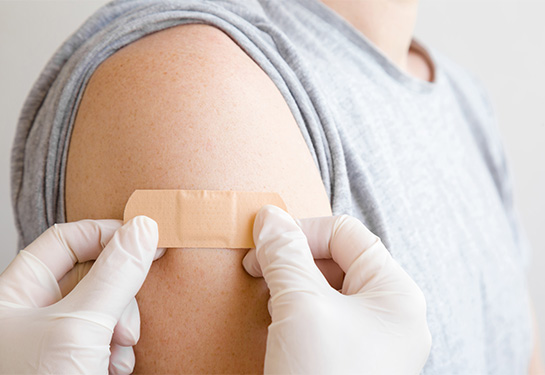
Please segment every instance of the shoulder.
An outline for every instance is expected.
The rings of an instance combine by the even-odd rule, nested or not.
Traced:
[[[120,50],[104,61],[94,73],[85,90],[76,118],[69,151],[66,178],[66,213],[69,221],[85,218],[120,217],[126,201],[134,189],[268,190],[281,192],[295,216],[319,216],[330,213],[328,200],[318,171],[290,110],[280,92],[264,71],[224,32],[212,26],[201,24],[193,24],[175,27],[149,35]]]
[[[150,80],[157,84],[166,84],[173,89],[172,82],[180,82],[182,74],[184,82],[197,80],[202,84],[227,78],[233,73],[247,74],[261,70],[228,35],[218,28],[210,25],[202,24],[184,24],[150,34],[130,44],[117,52],[103,62],[94,74],[91,83],[95,84],[110,83],[114,75],[117,81],[129,79],[132,85],[146,84]]]

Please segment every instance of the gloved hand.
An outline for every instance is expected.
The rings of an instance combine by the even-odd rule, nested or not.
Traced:
[[[426,362],[431,346],[431,336],[427,327],[425,298],[418,286],[391,256],[378,237],[371,232],[357,219],[346,215],[295,220],[280,208],[268,204],[259,211],[254,222],[253,235],[256,248],[249,251],[243,261],[246,271],[255,277],[263,276],[270,291],[269,310],[273,319],[268,331],[264,373],[329,374],[418,374]],[[332,258],[345,273],[340,292],[331,287],[316,265],[313,258],[322,259]]]
[[[135,359],[132,346],[136,344],[140,333],[140,319],[135,297],[146,277],[154,257],[162,255],[157,249],[158,231],[156,222],[144,216],[137,216],[123,226],[119,220],[85,220],[52,226],[26,248],[20,252],[0,277],[0,373],[76,374],[81,373],[103,374],[108,373],[132,373]]]

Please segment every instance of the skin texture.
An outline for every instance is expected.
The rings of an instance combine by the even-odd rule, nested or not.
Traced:
[[[121,219],[126,201],[134,189],[189,189],[275,191],[280,193],[293,217],[331,216],[329,202],[317,169],[287,104],[268,76],[223,31],[207,25],[182,25],[147,36],[122,49],[106,60],[91,77],[78,111],[69,151],[66,182],[66,211],[68,221],[107,218]],[[267,327],[270,322],[267,306],[268,290],[263,279],[254,279],[243,270],[241,262],[247,250],[209,249],[169,249],[162,259],[155,262],[143,287],[137,296],[141,315],[141,337],[136,349],[136,373],[257,373],[263,370]]]

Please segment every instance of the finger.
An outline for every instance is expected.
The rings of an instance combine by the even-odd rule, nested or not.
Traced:
[[[334,224],[338,217],[339,216],[326,216],[324,217],[319,217],[295,219],[295,221],[304,233],[307,238],[308,243],[313,255],[314,259],[331,259],[332,257],[329,248],[329,241],[332,235]]]
[[[261,268],[257,259],[256,253],[256,249],[252,247],[247,253],[243,259],[243,266],[247,273],[254,277],[263,277],[262,273]]]
[[[299,219],[297,221],[307,238],[314,257],[317,259],[333,259],[340,267],[345,274],[356,258],[380,239],[374,234],[360,221],[352,216],[345,215],[335,216]]]
[[[329,245],[335,223],[339,217],[337,216],[329,216],[325,217],[320,217],[297,219],[293,219],[301,229],[307,238],[308,246],[310,247],[312,255],[314,259],[330,259],[332,258]],[[249,274],[255,277],[262,277],[262,273],[259,264],[257,260],[255,248],[249,251],[243,260],[244,267]]]
[[[54,225],[47,230],[22,251],[18,255],[1,276],[3,281],[0,290],[0,296],[3,300],[26,306],[41,307],[50,305],[61,299],[63,295],[57,282],[79,261],[83,262],[87,260],[96,258],[105,244],[109,241],[116,229],[120,227],[121,222],[117,220],[84,220],[78,222]]]
[[[334,261],[330,259],[315,259],[315,263],[330,285],[337,290],[341,289],[342,287],[344,277],[344,273]],[[243,259],[243,266],[250,275],[254,277],[262,277],[262,274],[260,266],[256,256],[256,250],[255,249],[250,249]]]
[[[57,302],[62,298],[61,292],[58,284],[54,276],[49,269],[43,262],[33,255],[25,250],[21,250],[15,258],[4,271],[0,276],[0,302],[29,307],[41,307],[48,306]]]
[[[420,293],[417,285],[393,258],[378,236],[374,235],[362,222],[351,216],[342,215],[335,221],[329,246],[333,259],[339,264],[346,274],[343,284],[342,293],[348,295],[370,291],[377,292],[381,295],[387,295],[392,294],[409,296]]]
[[[107,243],[109,242],[116,230],[120,228],[122,223],[120,220],[82,220],[80,221],[54,225],[41,234],[37,239],[24,249],[42,261],[50,270],[58,281],[68,272],[73,268],[74,264],[96,259]]]
[[[377,297],[377,303],[381,300],[380,296],[390,296],[389,302],[399,302],[400,306],[395,309],[391,309],[391,311],[401,311],[400,308],[404,305],[403,301],[408,300],[409,304],[416,304],[415,299],[411,300],[415,295],[419,300],[421,292],[417,285],[399,264],[392,257],[380,239],[378,239],[372,246],[366,249],[354,260],[346,274],[342,290],[342,294],[353,294],[371,292]],[[392,298],[394,295],[403,297],[401,298]],[[385,309],[387,305],[383,305]]]
[[[99,257],[89,272],[70,294],[62,302],[70,305],[73,310],[92,315],[98,320],[101,316],[101,323],[112,330],[126,307],[141,287],[146,277],[156,252],[158,239],[158,230],[156,221],[144,216],[137,216],[128,222],[116,232]]]
[[[342,282],[344,277],[344,273],[335,262],[330,260],[331,256],[329,249],[329,240],[336,217],[325,217],[323,218],[295,219],[296,222],[305,234],[316,264],[331,286],[337,290],[342,287]],[[248,273],[254,277],[261,277],[263,276],[259,262],[258,262],[255,248],[248,251],[243,260],[243,266]]]
[[[114,329],[112,340],[113,343],[123,346],[134,346],[138,342],[140,335],[140,318],[139,311],[136,299],[133,298],[122,314],[117,324]]]
[[[168,248],[157,248],[156,253],[153,259],[154,261],[160,259],[165,253],[167,249]]]
[[[288,213],[273,205],[264,205],[256,216],[253,230],[254,242],[256,246],[256,257],[268,286],[273,300],[277,294],[287,290],[304,289],[327,286],[327,282],[315,264],[305,236],[294,220]]]
[[[118,375],[127,375],[132,373],[134,369],[135,363],[135,358],[134,351],[132,346],[127,347],[116,344],[111,344],[111,353],[109,367],[109,374]]]
[[[60,279],[58,283],[63,297],[69,294],[73,289],[83,278],[87,274],[94,263],[94,261],[89,261],[82,263],[77,263],[65,276]],[[166,253],[166,248],[158,248],[156,253],[154,257],[154,261],[162,257]]]

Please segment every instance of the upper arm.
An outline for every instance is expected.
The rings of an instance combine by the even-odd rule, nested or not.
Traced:
[[[331,215],[328,199],[318,171],[296,123],[283,97],[265,72],[223,32],[210,25],[181,25],[144,37],[117,52],[100,65],[89,81],[78,111],[70,144],[66,177],[66,213],[68,221],[90,218],[122,218],[125,203],[134,189],[187,189],[275,191],[281,194],[291,214],[296,217]],[[164,257],[155,263],[138,297],[142,319],[142,335],[136,351],[138,369],[147,371],[232,372],[261,371],[268,319],[266,304],[268,293],[262,280],[253,279],[244,273],[240,263],[244,253],[239,250],[186,249],[168,251]]]
[[[121,218],[125,202],[135,188],[278,191],[283,197],[293,216],[315,216],[329,212],[329,206],[323,185],[310,153],[285,101],[269,77],[225,34],[218,29],[205,25],[184,25],[150,35],[120,50],[101,65],[91,78],[78,111],[69,151],[66,187],[67,218],[71,221],[90,216]]]

